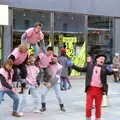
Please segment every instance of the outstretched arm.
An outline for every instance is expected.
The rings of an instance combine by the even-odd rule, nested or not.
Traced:
[[[26,39],[27,35],[26,31],[25,33],[22,34],[21,39],[21,43],[24,43]]]
[[[73,64],[72,67],[74,69],[79,72],[87,72],[87,66],[83,67],[79,67]]]

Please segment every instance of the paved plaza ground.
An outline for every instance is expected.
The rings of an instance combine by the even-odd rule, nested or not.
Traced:
[[[25,116],[21,118],[16,118],[11,116],[12,105],[12,101],[9,97],[5,96],[5,100],[0,107],[0,120],[85,120],[84,114],[85,108],[85,102],[84,83],[84,76],[83,76],[79,78],[81,79],[76,78],[72,79],[72,83],[73,87],[72,89],[65,92],[61,92],[63,100],[65,104],[66,112],[64,113],[59,110],[58,102],[56,100],[54,92],[51,90],[47,97],[47,111],[44,113],[38,113],[36,114],[32,112],[32,100],[30,96],[28,98],[28,102],[25,109]],[[103,108],[102,113],[103,113],[102,118],[102,120],[120,120],[120,82],[116,83],[113,82],[113,77],[111,76],[112,77],[108,77],[109,85],[109,107],[105,108]],[[40,91],[41,93],[42,88],[41,86]],[[94,118],[92,119],[94,120]],[[94,111],[93,112],[94,114]]]

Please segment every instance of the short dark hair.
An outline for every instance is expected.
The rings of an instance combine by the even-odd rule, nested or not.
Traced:
[[[57,57],[57,55],[53,54],[53,57]]]
[[[48,46],[47,51],[53,51],[53,47],[49,47]]]
[[[95,56],[95,60],[100,57],[104,57],[106,61],[107,57],[104,53],[99,53],[99,54]]]
[[[42,26],[42,24],[40,23],[35,23],[34,27],[40,26],[41,28]]]

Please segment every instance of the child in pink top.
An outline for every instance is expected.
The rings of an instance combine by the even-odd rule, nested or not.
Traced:
[[[21,38],[21,42],[23,43],[23,42],[28,44],[30,48],[31,45],[34,49],[34,52],[36,56],[38,55],[39,51],[39,47],[41,47],[41,49],[45,50],[44,37],[44,35],[41,30],[42,29],[42,25],[40,23],[36,23],[34,27],[32,28],[27,29],[24,34],[23,34]]]
[[[13,99],[13,110],[12,115],[16,117],[20,117],[19,113],[17,112],[19,101],[18,95],[17,95],[15,90],[12,86],[12,80],[13,72],[12,68],[13,64],[12,60],[7,60],[3,65],[2,69],[1,67],[0,70],[0,79],[1,83],[0,96],[0,104],[2,100],[2,99],[4,96],[4,94],[6,94],[11,98]]]
[[[38,81],[45,81],[45,77],[46,78],[48,78],[46,80],[49,81],[50,75],[48,70],[49,64],[51,61],[51,60],[53,53],[53,47],[48,47],[46,52],[41,51],[37,57],[36,62],[35,62],[40,69],[40,70],[39,74],[37,78],[38,78]]]
[[[50,90],[52,87],[56,95],[56,97],[59,103],[60,109],[61,111],[65,112],[65,110],[63,102],[60,95],[60,76],[62,67],[57,61],[57,56],[55,55],[54,54],[51,60],[50,64],[48,68],[48,71],[51,71],[51,79],[47,82],[51,84],[50,85],[49,87],[45,85],[45,86],[42,93],[41,98],[42,105],[41,112],[45,112],[46,110],[46,98],[47,94]]]
[[[33,55],[29,56],[29,57],[26,68],[27,68],[27,74],[26,81],[27,85],[25,86],[27,86],[25,90],[24,90],[22,95],[21,96],[19,107],[18,112],[19,110],[20,115],[23,115],[23,111],[26,100],[26,96],[27,96],[29,91],[30,91],[32,98],[33,96],[34,102],[34,111],[32,111],[36,113],[40,112],[39,107],[38,109],[39,105],[39,97],[38,88],[39,84],[37,84],[36,78],[39,72],[39,68],[35,66],[34,61],[35,63],[35,59],[34,55]]]

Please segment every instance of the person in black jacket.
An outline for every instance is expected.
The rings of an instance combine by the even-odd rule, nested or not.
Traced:
[[[106,56],[104,54],[100,54],[95,57],[95,62],[96,60],[95,64],[91,64],[89,61],[87,64],[87,66],[83,67],[79,67],[73,64],[72,67],[74,69],[77,71],[82,72],[86,72],[85,90],[86,94],[86,120],[91,120],[91,114],[93,102],[94,99],[95,101],[95,108],[96,112],[95,115],[96,113],[95,117],[96,115],[96,120],[100,120],[101,116],[101,106],[103,94],[107,94],[108,88],[107,79],[107,75],[112,74],[112,68],[110,69],[107,68],[104,64],[106,60]]]

